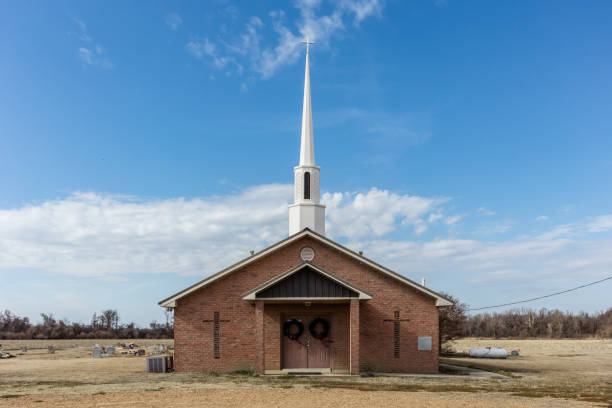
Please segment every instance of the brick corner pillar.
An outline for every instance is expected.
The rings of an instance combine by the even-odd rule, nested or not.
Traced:
[[[359,375],[360,355],[359,337],[360,335],[360,301],[356,297],[350,300],[350,349],[350,374],[355,375]]]
[[[256,361],[255,368],[256,374],[262,375],[265,374],[265,355],[264,332],[264,300],[256,300],[255,307],[255,315],[256,337]]]

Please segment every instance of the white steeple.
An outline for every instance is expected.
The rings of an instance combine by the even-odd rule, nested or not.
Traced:
[[[310,83],[308,41],[307,46],[305,73],[302,122],[301,135],[300,160],[300,166],[305,165],[313,166],[315,164],[314,155],[314,145],[313,136],[312,117],[311,94]]]
[[[289,206],[289,234],[292,235],[306,228],[310,229],[323,235],[325,234],[325,206],[320,204],[319,174],[319,167],[315,166],[314,150],[311,97],[309,63],[309,46],[312,42],[304,41],[307,47],[305,73],[303,108],[299,166],[294,168],[294,204]]]

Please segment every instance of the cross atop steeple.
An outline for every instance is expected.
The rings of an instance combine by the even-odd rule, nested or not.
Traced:
[[[315,42],[310,41],[307,39],[303,41],[301,41],[301,44],[305,44],[307,49],[307,56],[309,53],[309,45],[315,44]]]

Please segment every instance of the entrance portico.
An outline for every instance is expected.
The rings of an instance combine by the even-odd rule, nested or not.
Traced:
[[[340,279],[329,272],[306,262],[280,275],[245,294],[242,299],[255,303],[256,370],[258,374],[286,369],[301,372],[317,368],[323,372],[359,374],[359,324],[360,302],[371,299],[371,295]],[[303,328],[302,333],[287,334],[283,330],[283,326],[289,323]],[[328,333],[317,332],[319,323],[328,325]]]

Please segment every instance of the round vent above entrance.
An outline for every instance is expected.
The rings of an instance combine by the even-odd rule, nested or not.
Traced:
[[[302,260],[307,261],[311,261],[314,259],[315,255],[315,253],[313,249],[309,247],[305,247],[300,250],[300,256]]]

